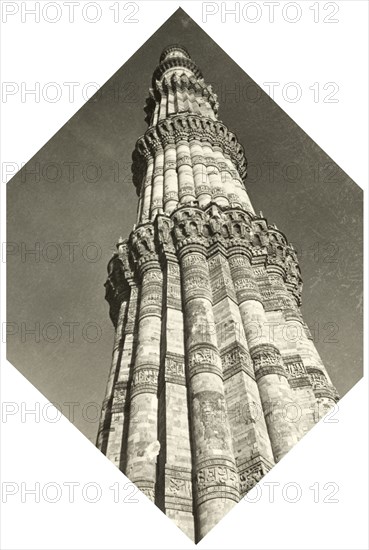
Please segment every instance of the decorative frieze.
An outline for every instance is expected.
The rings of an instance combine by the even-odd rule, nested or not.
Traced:
[[[303,361],[300,355],[293,355],[289,356],[284,356],[283,360],[291,388],[311,387],[311,382],[306,369],[304,365]]]
[[[158,376],[159,370],[157,365],[141,366],[134,371],[131,382],[131,397],[135,396],[141,393],[152,393],[156,394],[157,390]]]
[[[239,497],[239,479],[237,471],[235,467],[231,466],[224,460],[215,458],[203,462],[196,476],[197,504],[200,504],[214,498],[227,499],[231,499],[238,503]]]
[[[287,376],[284,367],[281,355],[278,348],[276,346],[269,344],[260,344],[249,349],[253,362],[256,379],[258,381],[262,377],[270,374],[274,374],[285,377]]]
[[[205,343],[201,345],[196,345],[195,349],[190,349],[188,353],[189,376],[192,377],[200,373],[212,373],[222,377],[222,370],[220,364],[219,356],[216,350],[208,346],[207,348]]]
[[[174,141],[183,140],[189,141],[191,135],[192,138],[194,124],[196,124],[196,137],[206,141],[213,145],[221,145],[229,155],[237,170],[243,180],[246,176],[246,159],[241,145],[239,144],[235,135],[227,129],[225,125],[217,121],[213,121],[207,118],[194,115],[183,114],[174,116],[164,121],[159,121],[155,128],[150,128],[138,141],[136,145],[136,152],[132,169],[134,175],[133,180],[136,185],[141,186],[141,183],[139,174],[143,172],[142,163],[148,157],[161,147],[165,147],[166,143],[163,142],[163,135],[167,137],[169,133],[173,137]],[[218,166],[217,162],[210,157],[206,157],[206,164]]]
[[[185,361],[183,355],[175,354],[168,352],[165,358],[165,381],[182,385],[185,385]]]
[[[192,479],[191,470],[187,468],[171,465],[165,465],[165,508],[168,509],[192,512],[193,508],[193,500]]]
[[[227,289],[231,289],[233,286],[232,280],[229,277],[225,276],[221,276],[216,279],[212,281],[212,288],[214,293],[224,288]]]
[[[141,290],[139,319],[141,319],[147,316],[154,315],[161,316],[162,286],[162,277],[158,282],[150,281],[143,285]],[[161,275],[161,271],[157,270],[157,273]],[[143,280],[146,281],[146,276]]]
[[[284,362],[288,376],[292,378],[298,378],[307,374],[307,372],[300,356],[296,355],[297,356],[288,356],[284,357]]]
[[[185,165],[192,166],[191,157],[190,155],[180,155],[182,156],[177,156],[177,166],[179,167],[183,165]]]
[[[242,371],[246,373],[254,379],[254,375],[253,368],[251,358],[249,352],[238,342],[233,343],[222,351],[221,356],[224,380],[228,379],[235,374]]]
[[[327,378],[322,370],[316,367],[308,367],[307,370],[311,383],[314,393],[316,398],[326,398],[331,399],[334,401],[338,401],[338,396],[337,392],[333,386],[328,382]]]

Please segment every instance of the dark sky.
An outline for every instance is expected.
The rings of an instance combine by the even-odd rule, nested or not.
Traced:
[[[131,154],[137,139],[146,129],[143,108],[153,72],[163,48],[173,42],[184,45],[202,70],[207,83],[212,83],[220,101],[219,118],[236,134],[245,148],[249,164],[248,191],[256,211],[262,210],[270,223],[276,223],[298,250],[304,283],[303,312],[305,320],[314,332],[315,344],[340,394],[344,394],[362,377],[362,191],[284,112],[182,10],[178,10],[94,96],[50,140],[8,184],[8,240],[11,251],[8,260],[8,329],[17,333],[8,337],[8,360],[72,420],[70,401],[74,403],[74,423],[94,443],[97,429],[96,416],[104,395],[111,357],[113,332],[104,295],[106,268],[119,236],[127,237],[135,220],[137,199],[130,175]],[[26,334],[26,329],[39,329],[41,335]],[[39,247],[39,257],[24,252]]]

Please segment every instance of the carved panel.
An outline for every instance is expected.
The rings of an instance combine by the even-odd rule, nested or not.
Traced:
[[[292,356],[286,356],[283,358],[290,385],[292,388],[307,387],[311,386],[311,382],[304,365],[302,359],[299,355],[294,355]]]
[[[309,367],[308,371],[310,379],[312,383],[313,389],[315,390],[328,387],[328,381],[324,373],[318,369],[310,368]]]
[[[326,398],[335,401],[339,401],[339,396],[337,390],[329,383],[327,378],[323,372],[319,368],[313,367],[308,367],[307,369],[308,373],[313,389],[316,398]]]
[[[191,160],[191,156],[189,155],[179,155],[177,158],[177,166],[179,167],[183,165],[187,165],[192,166]]]
[[[113,398],[111,408],[111,414],[123,413],[124,411],[125,397],[126,399],[127,382],[125,381],[123,382],[117,382],[114,387],[113,394]]]
[[[151,366],[143,366],[135,367],[134,370],[131,382],[131,397],[132,397],[141,393],[157,393],[157,387],[159,368],[155,365]]]
[[[136,327],[137,314],[138,304],[138,291],[137,287],[133,286],[131,288],[131,294],[127,314],[124,331],[125,331],[125,334],[132,334]]]
[[[201,254],[195,253],[191,254],[187,254],[182,260],[182,265],[185,269],[186,268],[193,265],[199,265],[206,266],[207,264],[205,256]]]
[[[179,355],[171,353],[167,353],[165,360],[165,381],[178,384],[185,385],[185,369],[184,356]]]
[[[300,356],[296,355],[297,356],[288,356],[284,357],[284,361],[287,373],[289,377],[293,378],[297,378],[301,376],[306,376],[307,372]]]
[[[233,344],[232,344],[221,353],[221,358],[224,378],[225,380],[237,373],[241,371],[245,372],[254,378],[254,376],[251,358],[249,352],[242,346],[238,342]]]
[[[270,344],[260,344],[250,349],[251,356],[253,361],[256,379],[259,380],[263,376],[271,374],[277,374],[286,377],[287,375],[284,368],[282,359],[279,350],[274,346]]]
[[[210,347],[206,347],[206,343],[202,345],[189,351],[188,356],[189,374],[191,377],[202,372],[211,372],[222,376],[222,372],[220,364],[220,359],[218,353],[214,349]]]
[[[218,464],[216,460],[211,460],[204,462],[204,464],[198,471],[195,482],[196,484],[197,502],[200,504],[205,501],[212,498],[228,498],[237,502],[239,499],[239,478],[235,468],[231,467],[226,463],[218,459]]]
[[[229,264],[231,268],[244,267],[250,267],[250,262],[248,258],[246,257],[238,256],[234,256],[229,259]]]
[[[193,508],[193,499],[192,482],[191,469],[173,465],[165,465],[165,507],[171,509],[192,512]]]
[[[216,256],[212,257],[208,260],[209,269],[212,270],[216,268],[216,267],[223,266],[227,265],[227,261],[222,255],[218,254]]]

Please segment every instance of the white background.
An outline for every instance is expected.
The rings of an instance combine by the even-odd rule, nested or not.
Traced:
[[[5,347],[2,343],[2,501],[13,488],[2,511],[2,547],[8,549],[36,549],[194,548],[186,536],[139,492],[132,497],[140,502],[129,502],[131,490],[126,478],[64,417],[52,423],[52,409],[47,407],[48,401],[5,360]],[[362,188],[366,186],[368,145],[367,132],[367,20],[368,6],[367,1],[303,2],[275,2],[273,23],[270,2],[238,2],[240,17],[224,12],[236,7],[234,2],[204,3],[190,0],[179,5],[265,90],[265,82],[279,82],[274,99]],[[71,9],[66,2],[2,2],[2,81],[17,84],[19,91],[6,87],[2,97],[2,241],[5,241],[5,183],[10,174],[30,158],[85,102],[80,89],[92,82],[103,84],[175,10],[179,4],[171,2],[137,2],[136,23],[123,22],[135,8],[131,3],[119,3],[119,22],[114,22],[113,1],[98,2],[101,9],[99,22],[91,23],[97,12],[93,5],[81,16],[87,2],[75,1],[74,22],[69,22]],[[248,497],[256,502],[242,502],[199,544],[198,548],[312,549],[316,548],[355,549],[367,548],[367,382],[364,378],[341,400],[338,412],[318,425],[284,458]],[[337,103],[324,103],[325,91],[315,103],[309,86],[334,82],[338,84]],[[298,83],[302,91],[302,99],[292,104],[280,91],[289,82]],[[22,103],[22,82],[30,87],[39,81],[41,93],[37,103],[30,96]],[[48,82],[58,82],[64,91],[59,101],[48,101]],[[79,82],[74,101],[70,101],[64,82]],[[40,502],[23,490],[34,486],[40,483]],[[68,481],[77,483],[73,503],[69,502]],[[23,415],[25,408],[34,408],[37,402],[41,415]],[[120,485],[120,503],[114,502],[113,484]],[[40,22],[25,11],[33,7],[40,12]],[[5,292],[2,285],[2,321],[5,322]],[[96,487],[100,488],[102,498],[94,503]],[[270,482],[278,483],[272,499]],[[2,260],[2,279],[5,283],[5,264]],[[205,9],[215,13],[205,18]],[[56,495],[61,498],[56,502],[50,502]],[[297,492],[301,498],[293,503]]]

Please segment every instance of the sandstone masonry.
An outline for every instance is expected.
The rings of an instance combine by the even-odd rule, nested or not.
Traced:
[[[145,110],[149,129],[137,142],[133,157],[133,175],[139,199],[137,221],[128,239],[120,242],[109,264],[106,294],[115,331],[112,365],[104,401],[97,445],[115,464],[193,540],[199,541],[299,440],[338,400],[338,395],[321,360],[300,312],[302,281],[296,253],[282,232],[253,210],[245,185],[247,163],[243,148],[235,136],[217,117],[217,98],[186,50],[180,46],[170,46],[164,50],[154,74]]]

